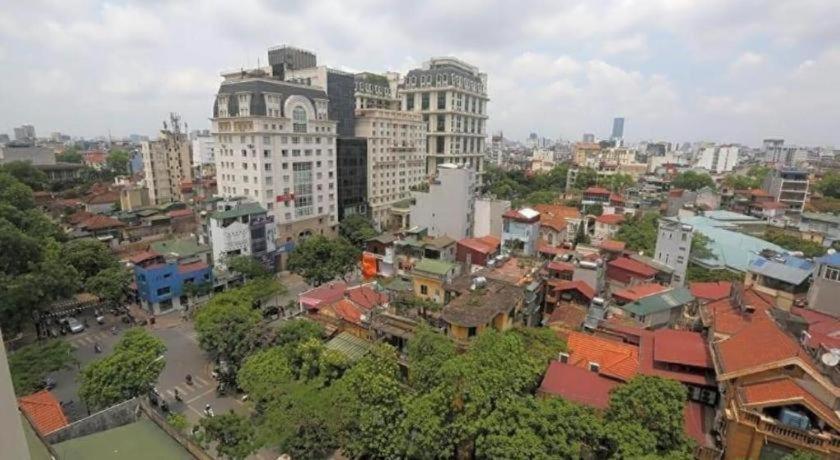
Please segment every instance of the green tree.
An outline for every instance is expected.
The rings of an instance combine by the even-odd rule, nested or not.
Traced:
[[[243,460],[257,450],[256,433],[253,425],[248,419],[231,411],[227,413],[213,417],[205,417],[198,423],[199,430],[198,439],[205,445],[214,442],[216,451],[225,458],[233,460]]]
[[[690,257],[704,260],[711,259],[717,259],[717,257],[709,246],[711,240],[702,233],[694,233],[692,239],[690,251]]]
[[[635,185],[636,181],[630,174],[618,173],[604,177],[598,182],[603,186],[614,192],[620,192],[631,186]]]
[[[671,181],[671,186],[675,188],[685,189],[695,191],[707,186],[712,188],[716,187],[714,181],[710,175],[689,170],[681,173]]]
[[[657,453],[663,454],[674,451],[680,452],[687,451],[690,445],[685,435],[683,412],[687,397],[687,391],[681,383],[660,377],[646,376],[637,376],[625,384],[618,387],[611,393],[609,406],[605,416],[606,421],[628,425],[637,424],[651,432],[656,440]]]
[[[290,345],[295,346],[299,343],[304,342],[310,339],[322,339],[325,333],[324,328],[321,324],[307,319],[295,319],[282,322],[276,331],[275,339],[275,343],[280,346]]]
[[[556,192],[549,190],[537,190],[527,195],[524,200],[528,205],[547,204],[553,204],[557,200],[558,196]]]
[[[834,198],[840,198],[840,173],[834,172],[826,172],[819,181],[818,180],[814,186],[815,190],[827,197]]]
[[[579,222],[574,240],[574,245],[576,246],[579,244],[590,244],[590,238],[586,232],[585,219],[583,219]]]
[[[65,149],[63,153],[56,154],[56,161],[63,163],[72,163],[79,164],[83,163],[83,158],[76,147],[72,146]]]
[[[408,343],[407,352],[410,365],[408,378],[412,387],[420,391],[428,391],[442,383],[442,366],[455,356],[455,345],[450,339],[428,327],[421,327],[416,331],[414,336]]]
[[[349,241],[353,245],[359,248],[364,248],[366,241],[378,235],[378,233],[373,224],[366,216],[359,214],[353,214],[344,218],[339,224],[339,232],[341,236]]]
[[[586,210],[588,215],[589,214],[596,216],[600,216],[603,215],[603,206],[600,204],[592,204],[594,205],[589,205]]]
[[[291,366],[282,347],[273,347],[268,349],[255,352],[245,359],[237,376],[237,384],[248,394],[250,399],[259,405],[275,399],[282,395],[286,386],[294,378]]]
[[[778,245],[790,251],[799,251],[803,253],[804,257],[810,258],[819,257],[826,253],[827,248],[818,243],[812,241],[808,241],[778,230],[770,229],[765,232],[763,239],[767,241]]]
[[[578,171],[575,181],[574,188],[581,190],[585,189],[596,184],[597,180],[597,174],[595,170],[591,168],[583,168]]]
[[[216,295],[205,305],[199,309],[195,315],[195,327],[201,347],[215,356],[227,359],[235,372],[244,358],[254,349],[262,333],[262,328],[259,327],[261,319],[259,311],[253,308],[254,299],[243,295],[243,288],[239,288]]]
[[[182,433],[185,433],[189,427],[189,423],[187,419],[183,414],[174,412],[167,415],[167,421],[173,428]]]
[[[740,273],[734,272],[727,269],[719,269],[711,270],[694,264],[690,264],[686,273],[686,280],[689,282],[708,282],[731,281],[744,281],[744,275]]]
[[[147,391],[157,379],[165,365],[163,354],[166,348],[162,341],[140,328],[132,328],[127,331],[116,345],[113,353],[102,359],[92,362],[83,369],[81,376],[80,396],[90,408],[96,410],[104,408],[139,395]]]
[[[800,450],[798,450],[784,456],[783,456],[781,460],[819,460],[823,457],[813,453]]]
[[[0,222],[0,272],[10,275],[19,275],[28,272],[32,263],[38,263],[42,257],[40,242],[35,238],[25,233],[3,218]]]
[[[110,170],[117,175],[128,175],[129,173],[130,155],[125,150],[115,149],[109,153],[106,159],[106,164],[109,170]]]
[[[659,215],[655,213],[647,213],[641,216],[636,216],[628,222],[624,223],[616,234],[615,239],[626,243],[626,248],[633,251],[642,251],[646,254],[653,254],[655,248],[658,229],[658,221]]]
[[[338,238],[331,239],[320,235],[316,235],[308,238],[296,246],[289,258],[288,265],[289,270],[301,276],[310,284],[319,285],[323,283],[348,274],[356,266],[360,256],[360,251],[346,240]]]
[[[28,186],[7,172],[0,171],[0,203],[8,204],[20,210],[32,209],[35,205],[32,189]]]
[[[87,279],[85,283],[85,287],[87,291],[95,294],[105,301],[109,302],[113,305],[121,305],[127,295],[128,289],[132,279],[131,273],[123,267],[119,266],[115,266],[104,269]]]
[[[38,390],[42,381],[48,374],[68,367],[77,361],[73,356],[73,349],[68,342],[60,340],[50,340],[48,341],[35,343],[21,348],[8,356],[8,362],[15,391],[18,396],[28,395]]]
[[[118,266],[118,262],[105,244],[95,239],[77,239],[70,241],[63,246],[62,255],[62,259],[77,270],[84,280],[86,280],[91,277],[106,269]]]
[[[240,273],[247,279],[261,278],[262,277],[270,276],[271,274],[260,262],[250,255],[241,255],[230,258],[227,262],[227,265],[230,270]]]
[[[34,166],[31,161],[14,161],[0,165],[0,172],[4,172],[9,174],[27,186],[34,190],[46,190],[49,179],[46,174],[42,171]]]
[[[603,444],[609,453],[609,458],[632,459],[642,458],[650,454],[657,451],[657,440],[654,434],[639,423],[627,422],[610,422],[604,425],[604,437]]]

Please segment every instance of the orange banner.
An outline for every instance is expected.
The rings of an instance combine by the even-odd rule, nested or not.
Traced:
[[[362,259],[362,273],[365,279],[369,279],[375,277],[378,271],[377,266],[377,260],[375,254],[368,252],[363,252]]]

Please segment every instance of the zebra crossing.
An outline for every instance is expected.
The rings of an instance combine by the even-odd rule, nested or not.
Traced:
[[[92,347],[96,343],[101,343],[112,334],[108,331],[100,331],[98,332],[86,332],[81,334],[70,336],[64,339],[75,349],[78,349],[87,346]]]
[[[175,395],[176,388],[180,397],[185,403],[189,404],[195,399],[204,396],[210,391],[215,391],[216,385],[210,378],[210,380],[197,376],[193,376],[193,384],[189,385],[184,382],[176,385],[171,388],[164,390],[165,395],[170,399],[174,399]]]

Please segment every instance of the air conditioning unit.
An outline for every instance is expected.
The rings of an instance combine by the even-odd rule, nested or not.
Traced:
[[[569,354],[564,352],[560,352],[558,357],[558,361],[562,363],[568,363],[569,359]]]

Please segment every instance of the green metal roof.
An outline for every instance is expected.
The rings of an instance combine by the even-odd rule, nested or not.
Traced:
[[[193,459],[191,455],[163,430],[146,417],[141,417],[137,422],[93,434],[76,438],[53,445],[58,457],[62,459],[108,459],[125,460],[166,459]]]
[[[338,351],[346,356],[353,362],[357,361],[370,352],[372,346],[370,342],[355,336],[347,332],[343,332],[338,335],[326,343],[326,348],[332,350]]]
[[[411,282],[403,279],[399,277],[392,277],[394,278],[381,280],[377,283],[384,289],[392,291],[400,291],[409,292],[413,290],[413,286]]]
[[[440,276],[446,276],[455,266],[455,264],[448,262],[434,259],[424,258],[415,265],[414,270],[430,273]]]
[[[234,218],[252,214],[266,213],[267,211],[257,203],[249,202],[247,203],[241,203],[229,210],[212,212],[209,217],[216,219],[223,219]]]
[[[179,257],[188,257],[209,251],[209,246],[201,245],[191,238],[180,238],[182,239],[177,239],[155,242],[150,245],[152,250],[163,255],[173,254]]]
[[[639,316],[643,316],[668,310],[684,305],[694,300],[694,297],[688,288],[684,287],[679,287],[666,292],[646,297],[634,302],[618,307],[624,310]]]

